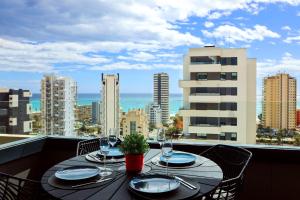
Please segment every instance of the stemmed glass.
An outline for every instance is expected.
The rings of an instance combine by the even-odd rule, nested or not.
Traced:
[[[117,141],[117,139],[116,135],[112,135],[114,134],[110,135],[109,134],[108,140],[109,138],[109,142],[112,148],[116,145]],[[113,154],[111,159],[113,163],[115,160],[113,156]]]
[[[162,147],[162,143],[166,140],[165,132],[164,129],[158,129],[157,134],[157,140],[160,145],[160,149]]]
[[[166,161],[166,174],[168,177],[168,162],[170,157],[172,156],[173,152],[173,148],[172,141],[170,140],[165,140],[167,141],[163,142],[162,147],[162,154]]]
[[[104,169],[102,173],[101,171],[101,176],[108,176],[112,174],[111,170],[110,172],[109,169],[106,168],[106,156],[108,155],[110,147],[109,141],[107,137],[104,137],[100,139],[100,150],[101,152],[104,156]]]
[[[113,147],[114,147],[117,142],[117,138],[116,135],[109,135],[109,142],[112,148]]]

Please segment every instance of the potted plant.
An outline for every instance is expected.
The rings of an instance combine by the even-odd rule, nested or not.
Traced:
[[[124,140],[120,146],[121,151],[124,153],[125,157],[126,171],[130,173],[136,173],[140,172],[143,168],[144,164],[144,153],[149,150],[149,146],[146,140],[142,134],[141,134],[134,133],[129,135],[125,136]]]

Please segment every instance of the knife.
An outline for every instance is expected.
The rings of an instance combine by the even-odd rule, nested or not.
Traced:
[[[109,178],[103,179],[102,178],[99,180],[90,182],[76,185],[73,185],[72,188],[75,188],[88,185],[93,184],[104,182],[112,179],[113,178]]]
[[[88,156],[94,159],[95,161],[102,162],[102,160],[101,160],[97,157],[93,155],[88,154]]]
[[[173,177],[178,180],[184,184],[188,185],[189,186],[194,189],[197,189],[197,187],[186,181],[179,177],[175,176]]]
[[[188,188],[192,190],[196,189],[189,186],[189,185],[181,181],[179,181],[180,183],[181,184]]]

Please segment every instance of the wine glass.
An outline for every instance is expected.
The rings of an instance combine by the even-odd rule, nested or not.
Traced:
[[[117,142],[117,138],[116,135],[109,135],[109,142],[112,148],[113,147],[114,147]]]
[[[168,177],[168,162],[170,157],[172,156],[173,152],[173,148],[172,141],[170,140],[166,140],[168,141],[163,142],[162,147],[162,156],[165,158],[166,162],[166,174]]]
[[[108,155],[110,147],[109,141],[107,137],[104,137],[100,139],[100,150],[101,152],[104,156],[104,169],[102,173],[101,171],[101,176],[108,176],[112,174],[113,173],[109,171],[106,167],[106,156]]]
[[[160,145],[160,149],[161,147],[163,142],[166,140],[165,133],[164,129],[158,129],[157,134],[157,140]]]
[[[112,148],[116,145],[117,141],[117,139],[116,135],[109,135],[108,140],[109,138],[109,144],[110,144]],[[113,163],[115,160],[113,156],[112,154],[112,159],[111,159]]]

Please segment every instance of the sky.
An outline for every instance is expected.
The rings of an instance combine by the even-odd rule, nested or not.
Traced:
[[[182,78],[183,57],[191,47],[202,47],[206,45],[213,44],[219,47],[230,48],[239,47],[248,49],[248,57],[257,58],[257,94],[261,95],[263,77],[281,72],[289,73],[296,78],[300,78],[300,0],[175,0],[121,0],[61,0],[57,1],[49,0],[0,0],[0,87],[29,89],[34,93],[39,93],[41,79],[44,74],[55,73],[72,78],[77,81],[79,93],[98,93],[100,89],[100,83],[101,73],[111,74],[120,73],[120,93],[152,93],[153,73],[166,72],[170,77],[170,93],[182,93],[178,85],[178,80]]]

